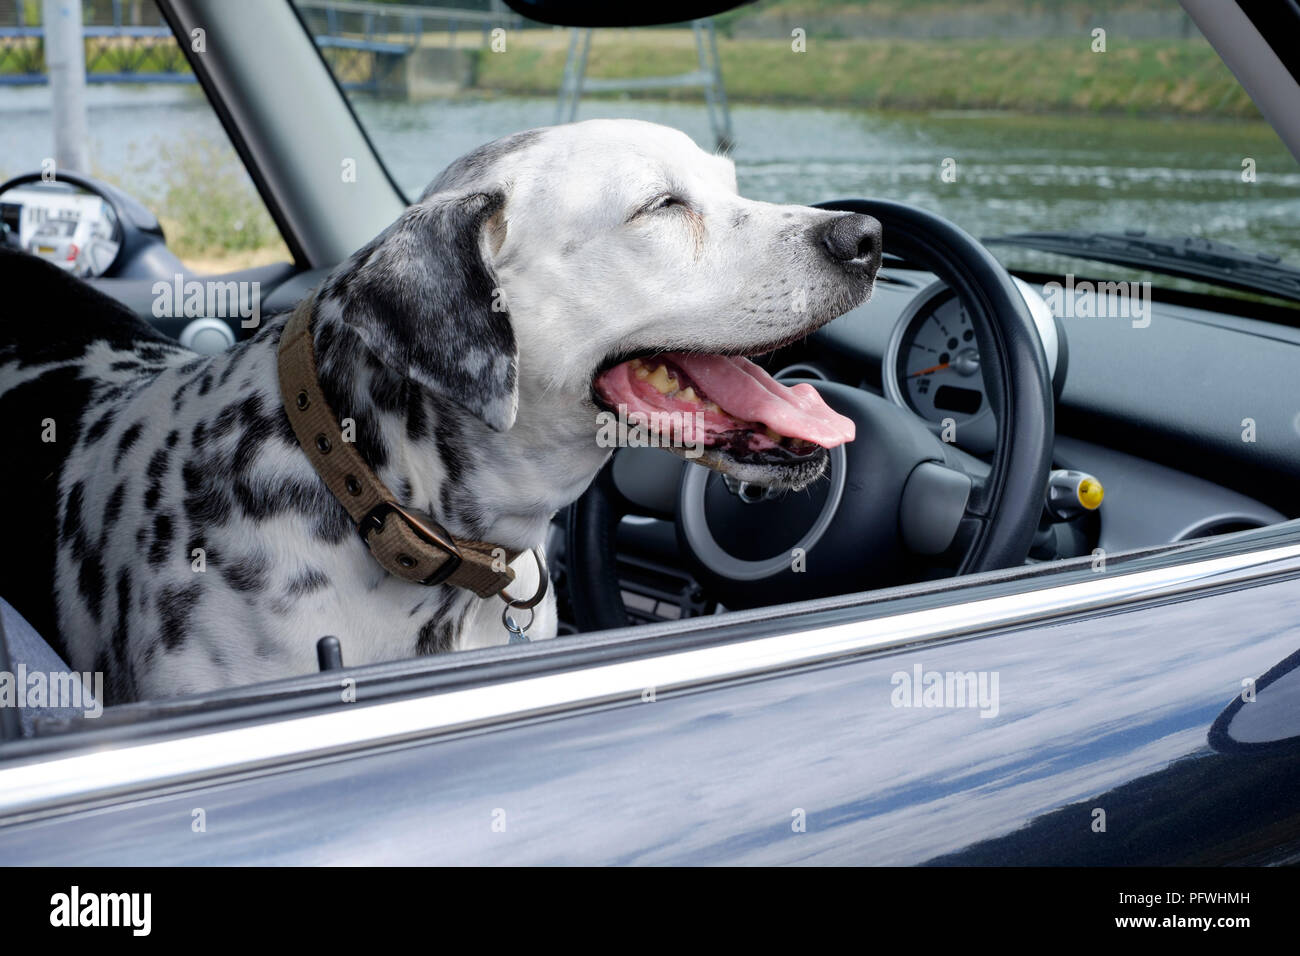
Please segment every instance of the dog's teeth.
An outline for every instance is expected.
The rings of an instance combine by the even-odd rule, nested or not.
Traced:
[[[635,377],[641,380],[644,380],[648,378],[650,374],[650,370],[638,361],[638,363],[633,366]]]
[[[775,431],[770,427],[765,427],[765,433],[768,438],[778,443],[785,437]]]
[[[675,388],[675,384],[673,380],[669,375],[666,367],[660,364],[649,376],[648,381],[658,392],[666,394]]]
[[[708,400],[703,403],[703,408],[707,411],[721,413],[721,408],[715,402]]]
[[[696,403],[700,401],[692,386],[687,386],[680,394],[678,397],[687,402]]]

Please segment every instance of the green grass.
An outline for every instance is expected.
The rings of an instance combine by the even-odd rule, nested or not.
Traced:
[[[809,39],[806,53],[794,53],[788,40],[718,39],[727,96],[735,101],[846,106],[896,110],[991,109],[1034,112],[1150,114],[1258,118],[1256,107],[1210,46],[1200,39],[1112,42],[1107,53],[1091,53],[1087,35],[1074,39],[923,40]],[[634,35],[621,31],[598,31],[593,40],[587,75],[639,77],[685,72],[697,67],[694,49],[687,31],[652,31]],[[481,53],[477,75],[479,88],[517,94],[554,94],[563,70],[566,48],[555,43],[534,43],[525,35],[505,54]],[[669,95],[698,98],[699,91],[680,91]]]
[[[206,255],[215,252],[250,251],[283,244],[279,233],[243,169],[230,161],[228,148],[223,150],[217,143],[164,144],[158,165],[166,171],[156,212],[168,231],[169,246],[181,257]]]
[[[291,258],[274,224],[248,176],[225,144],[201,138],[176,144],[159,139],[150,143],[151,156],[118,170],[92,169],[92,174],[133,193],[155,213],[164,227],[169,248],[187,263],[233,259],[239,262],[286,260]],[[140,184],[153,181],[153,189],[146,189]],[[161,179],[153,180],[157,170],[162,170]]]

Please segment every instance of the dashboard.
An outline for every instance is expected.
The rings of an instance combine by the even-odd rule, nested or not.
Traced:
[[[1054,466],[1095,474],[1107,491],[1098,515],[1096,546],[1108,550],[1155,546],[1208,534],[1278,523],[1298,514],[1290,491],[1300,474],[1300,395],[1269,385],[1270,372],[1295,381],[1282,371],[1300,361],[1300,329],[1168,302],[1152,301],[1150,324],[1141,328],[1125,320],[1057,316],[1034,287],[1018,279],[1044,342],[1057,399]],[[983,428],[997,428],[966,336],[970,321],[950,290],[928,273],[893,268],[872,299],[814,334],[809,348],[834,368],[866,370],[856,384],[880,393],[939,427],[946,418],[955,423],[954,444],[981,457],[991,446]],[[1254,441],[1243,441],[1243,419],[1255,422]]]

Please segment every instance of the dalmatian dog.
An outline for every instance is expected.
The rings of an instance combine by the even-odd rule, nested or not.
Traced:
[[[739,197],[732,161],[701,150],[679,131],[639,121],[597,120],[514,134],[454,161],[390,227],[332,272],[309,298],[319,384],[337,418],[355,423],[355,448],[402,505],[428,513],[453,534],[519,551],[541,547],[553,514],[580,496],[612,452],[597,438],[600,413],[690,412],[699,463],[759,484],[799,488],[822,474],[829,447],[852,439],[852,423],[830,410],[807,384],[787,389],[748,359],[799,339],[868,298],[880,263],[880,225],[870,217]],[[502,603],[450,585],[423,586],[385,573],[294,437],[277,386],[277,349],[288,316],[268,317],[252,337],[217,356],[196,356],[82,283],[19,252],[0,255],[0,280],[14,305],[0,330],[0,436],[9,455],[2,480],[11,518],[0,591],[48,636],[74,669],[103,671],[108,703],[189,694],[314,672],[318,638],[336,635],[349,666],[503,643]],[[534,560],[521,553],[510,594],[530,595],[539,582]],[[551,597],[538,609],[530,638],[556,633]]]

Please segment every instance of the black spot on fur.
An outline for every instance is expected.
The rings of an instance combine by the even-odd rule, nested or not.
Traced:
[[[407,401],[406,434],[409,441],[416,442],[424,440],[428,434],[428,414],[425,406],[423,394],[418,388],[412,386],[407,389]]]
[[[94,621],[99,622],[102,609],[102,604],[106,585],[104,567],[98,553],[89,552],[81,559],[78,577],[78,591],[84,599]]]
[[[439,503],[444,514],[451,514],[457,503],[456,498],[462,488],[468,466],[471,460],[464,446],[465,440],[459,422],[454,414],[444,408],[438,416],[438,425],[435,437],[436,447],[446,472],[446,478],[442,485]]]
[[[243,420],[243,430],[237,442],[235,455],[232,461],[232,471],[234,475],[242,475],[248,471],[267,440],[276,433],[276,425],[272,416],[259,414],[257,410],[262,406],[259,398],[256,405],[249,405],[240,413]]]
[[[322,589],[329,585],[329,579],[321,570],[314,568],[310,568],[290,581],[286,588],[286,594],[291,597],[300,597]]]
[[[464,532],[474,538],[482,538],[486,524],[485,516],[481,508],[475,503],[471,501],[464,501],[451,508],[446,509],[445,514],[454,514]],[[444,502],[449,496],[443,495]]]
[[[390,371],[380,367],[370,377],[370,396],[376,407],[383,412],[396,413],[405,410],[405,401],[406,381]]]
[[[211,430],[212,437],[217,438],[223,437],[240,424],[246,425],[262,417],[262,398],[258,395],[251,395],[238,402],[232,402],[221,409],[213,423]]]
[[[434,617],[428,620],[421,628],[418,635],[416,648],[419,655],[428,655],[447,652],[452,649],[455,637],[453,626],[453,621],[449,618]]]
[[[196,529],[224,525],[229,519],[233,506],[232,494],[228,485],[209,468],[188,461],[182,469],[182,477],[187,489],[183,504],[189,523]]]
[[[112,424],[116,414],[114,410],[110,409],[87,429],[84,436],[84,444],[89,445],[98,442],[104,435]]]
[[[159,362],[164,361],[176,352],[176,348],[166,348],[160,345],[143,345],[136,348],[135,353],[140,360],[146,362]]]
[[[321,514],[315,524],[314,531],[316,537],[329,544],[336,545],[342,542],[353,529],[350,517],[339,503],[337,506]]]
[[[172,544],[174,531],[172,518],[170,514],[163,513],[155,516],[153,527],[153,540],[149,550],[148,560],[150,567],[157,568],[165,562]]]
[[[454,618],[449,612],[460,592],[453,588],[445,587],[439,590],[431,618],[423,625],[418,633],[415,652],[422,655],[440,653],[451,650],[455,640],[456,630]]]
[[[201,586],[198,582],[184,585],[172,585],[162,588],[159,593],[158,607],[160,624],[160,634],[164,647],[169,651],[178,649],[185,641],[193,613],[201,597]]]
[[[143,422],[137,422],[128,427],[119,438],[114,459],[114,469],[118,468],[124,456],[137,441],[143,428]]]
[[[239,592],[248,593],[261,591],[265,585],[267,566],[265,557],[259,554],[253,554],[243,559],[237,558],[223,567],[222,572],[224,578],[231,588]]]
[[[133,668],[129,656],[129,638],[128,627],[130,603],[131,579],[129,570],[124,568],[119,571],[116,584],[117,609],[116,620],[111,637],[111,646],[113,654],[113,668],[109,670],[106,679],[106,703],[117,703],[132,700],[136,695],[136,685]]]
[[[446,479],[445,486],[459,486],[464,478],[469,459],[464,449],[463,435],[454,415],[448,413],[444,410],[439,416],[437,432],[435,442],[441,460],[446,471]]]
[[[389,462],[388,444],[384,441],[377,417],[367,412],[359,412],[353,417],[356,424],[356,448],[372,469],[381,469]]]
[[[224,387],[237,369],[240,362],[249,349],[238,346],[229,350],[223,357],[226,363],[224,368],[220,374],[218,380],[218,387]]]
[[[82,534],[83,528],[81,511],[84,497],[84,490],[83,483],[78,481],[71,488],[65,502],[64,514],[61,532],[61,540],[68,541]]]
[[[120,516],[125,494],[125,482],[119,482],[110,494],[106,504],[103,519],[103,524],[101,530],[102,536],[106,538],[108,532]]]
[[[156,479],[160,479],[166,475],[170,456],[170,449],[167,447],[157,449],[151,457],[146,470],[146,474],[149,478]]]
[[[146,474],[151,480],[143,499],[145,509],[151,511],[155,509],[162,494],[162,480],[166,475],[170,460],[170,449],[165,446],[156,450],[151,457],[146,469]]]
[[[102,647],[96,653],[93,666],[93,671],[107,675],[112,675],[113,669],[107,647]],[[112,684],[110,679],[106,676],[105,689],[105,701],[102,703],[109,704],[114,703],[109,693],[112,688]]]

